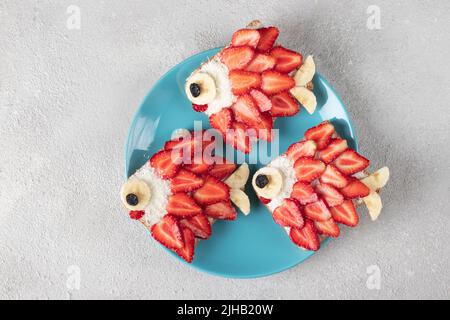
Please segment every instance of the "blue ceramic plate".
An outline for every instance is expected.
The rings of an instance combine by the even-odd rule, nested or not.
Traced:
[[[234,278],[250,278],[266,276],[283,271],[300,263],[311,256],[313,252],[301,250],[292,243],[284,230],[275,223],[266,209],[258,200],[249,182],[246,192],[250,197],[252,208],[249,216],[239,215],[236,221],[219,221],[214,224],[211,238],[198,244],[196,248],[194,261],[190,266],[215,275]],[[210,128],[208,118],[203,114],[194,112],[184,92],[184,84],[186,79],[203,61],[217,53],[221,49],[217,48],[194,55],[176,66],[162,77],[148,94],[137,111],[128,134],[125,150],[126,176],[129,177],[137,169],[146,163],[151,155],[163,147],[165,141],[169,140],[173,131],[179,128],[194,129],[194,120],[203,121],[203,128]],[[296,117],[276,119],[275,128],[280,129],[280,152],[285,151],[289,145],[301,139],[307,129],[325,120],[331,120],[342,137],[348,139],[351,147],[356,148],[356,138],[352,124],[344,105],[331,86],[319,74],[314,77],[315,92],[318,102],[318,107],[313,115],[309,115],[303,108]],[[252,175],[262,164],[250,165]],[[253,148],[252,155],[257,152],[257,148]],[[176,259],[182,260],[171,252]]]

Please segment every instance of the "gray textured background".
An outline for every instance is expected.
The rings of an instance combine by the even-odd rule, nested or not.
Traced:
[[[0,8],[0,298],[80,299],[85,298],[276,298],[449,298],[450,277],[449,218],[449,101],[450,1],[306,1],[168,1],[29,1],[1,0]],[[362,152],[378,166],[386,164],[391,168],[392,178],[384,195],[385,209],[379,222],[371,223],[365,214],[358,229],[347,230],[341,240],[333,242],[304,264],[281,274],[257,280],[232,280],[213,277],[185,267],[157,247],[139,224],[131,222],[121,207],[118,191],[123,179],[123,146],[127,130],[137,106],[157,79],[173,65],[195,53],[228,42],[232,31],[254,18],[280,26],[282,43],[305,53],[314,53],[319,70],[340,93],[355,122]],[[81,7],[81,30],[68,30],[66,9],[71,3]],[[368,30],[366,8],[373,3],[381,8],[381,30]],[[369,290],[366,285],[368,266],[381,268],[381,290]],[[80,289],[67,287],[68,266],[79,266],[81,273]]]

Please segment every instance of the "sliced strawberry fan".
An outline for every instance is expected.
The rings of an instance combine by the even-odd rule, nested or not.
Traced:
[[[272,214],[274,221],[285,229],[293,242],[303,249],[315,251],[320,249],[320,241],[328,237],[338,238],[341,232],[339,224],[351,227],[356,227],[360,219],[355,207],[361,203],[365,203],[373,220],[377,219],[382,207],[379,191],[387,182],[389,178],[389,170],[385,167],[372,174],[367,174],[367,169],[370,163],[367,159],[348,147],[347,141],[338,137],[333,125],[326,121],[306,131],[304,139],[291,145],[282,157],[288,158],[293,164],[292,170],[295,174],[297,180],[289,191],[291,197],[282,200],[278,206],[274,208],[269,204],[278,197],[279,191],[270,199],[260,197],[261,201],[269,208],[273,208]],[[263,168],[255,173],[255,177],[268,171]],[[253,186],[257,194],[260,187],[254,182]]]
[[[192,134],[189,138],[176,138],[165,143],[164,149],[154,154],[145,166],[150,166],[161,179],[169,183],[171,194],[167,198],[166,214],[157,223],[149,224],[145,217],[145,211],[141,210],[130,211],[130,217],[141,222],[150,229],[152,237],[166,247],[172,250],[189,263],[194,259],[195,245],[199,239],[208,239],[212,232],[211,225],[216,219],[227,220],[236,220],[237,212],[233,203],[230,198],[230,187],[224,181],[232,176],[237,168],[236,164],[232,163],[221,157],[214,157],[206,162],[206,157],[196,158],[193,150],[197,145],[202,153],[209,144],[203,142],[203,135]],[[190,156],[181,158],[182,151]],[[132,176],[128,181],[131,181],[136,178]],[[246,181],[239,182],[244,186]]]
[[[208,112],[209,104],[216,101],[214,95],[209,95],[211,90],[206,90],[209,99],[203,99],[199,82],[208,83],[216,81],[212,77],[207,81],[194,81],[201,77],[205,77],[205,73],[201,72],[201,67],[195,71],[187,81],[186,90],[188,97],[192,102],[195,111],[207,113],[212,127],[219,131],[226,143],[245,153],[249,153],[251,149],[251,144],[247,137],[255,135],[256,139],[271,141],[274,121],[278,117],[290,117],[296,115],[300,110],[299,101],[310,101],[316,99],[302,99],[296,91],[291,93],[291,90],[298,86],[304,87],[305,78],[310,85],[316,68],[303,68],[303,58],[301,54],[276,44],[279,33],[278,27],[262,27],[258,21],[254,21],[249,28],[239,30],[234,33],[230,44],[223,49],[209,61],[225,65],[228,72],[228,77],[234,99],[226,105],[222,105],[220,110],[212,113]],[[315,105],[309,106],[308,110],[315,109]],[[198,101],[206,104],[198,105]],[[297,77],[300,82],[296,83]]]

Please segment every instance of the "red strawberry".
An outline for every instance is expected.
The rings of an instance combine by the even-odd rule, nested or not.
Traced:
[[[355,227],[358,223],[359,221],[359,217],[352,201],[351,200],[347,200],[341,205],[336,207],[330,208],[331,213],[335,221],[351,227]]]
[[[215,219],[226,220],[235,220],[237,216],[237,212],[229,201],[223,201],[213,204],[209,205],[205,207],[205,214],[210,217]]]
[[[273,138],[273,133],[272,131],[274,122],[272,116],[267,112],[263,112],[260,117],[260,121],[256,124],[251,127],[256,130],[256,135],[259,139],[271,142]]]
[[[199,158],[201,157],[197,158],[194,158],[194,159],[193,163],[184,165],[184,169],[188,170],[196,174],[202,174],[208,171],[213,165],[206,162],[206,161],[203,157]]]
[[[286,92],[279,93],[271,97],[272,108],[271,109],[271,113],[273,117],[285,117],[292,116],[298,113],[300,109],[300,107],[297,101],[288,91],[284,91]]]
[[[235,32],[232,37],[232,43],[231,41],[232,46],[236,47],[239,46],[250,46],[254,48],[256,48],[259,42],[260,38],[260,34],[258,30],[252,29],[242,29]]]
[[[322,161],[316,159],[306,158],[300,158],[295,162],[294,167],[296,174],[297,180],[305,182],[310,182],[319,177],[325,170],[326,166]]]
[[[370,192],[370,189],[363,183],[355,178],[351,178],[347,186],[341,189],[340,188],[340,192],[345,198],[349,199],[362,198],[368,196]]]
[[[145,215],[145,211],[130,211],[129,214],[130,218],[134,220],[139,220]]]
[[[293,189],[290,196],[298,201],[302,205],[304,205],[318,201],[318,197],[314,190],[311,186],[310,184],[299,181],[294,184]]]
[[[340,229],[337,223],[332,218],[326,221],[315,221],[314,224],[318,233],[336,238],[339,237],[340,233]]]
[[[302,141],[295,143],[290,146],[286,152],[286,154],[291,160],[295,161],[299,158],[304,157],[311,158],[315,155],[317,147],[315,142],[311,140],[305,140],[307,141]]]
[[[322,183],[315,186],[315,191],[324,199],[328,206],[328,207],[332,207],[340,205],[343,203],[344,199],[343,195],[337,190],[332,186],[324,183]]]
[[[290,237],[293,242],[297,245],[307,250],[317,251],[320,247],[320,241],[315,227],[313,222],[309,220],[306,220],[303,228],[299,229],[300,228],[292,228],[290,231]]]
[[[202,136],[198,137],[198,136],[189,136],[180,138],[170,140],[166,142],[164,148],[166,151],[171,150],[179,153],[180,158],[184,158],[185,155],[189,157],[197,151],[202,149]],[[172,154],[176,156],[176,153]]]
[[[202,239],[206,239],[210,237],[212,231],[211,230],[211,225],[206,215],[202,213],[193,217],[181,220],[180,223],[181,226],[191,229],[194,233],[195,236]]]
[[[268,70],[262,73],[262,80],[261,87],[264,93],[271,95],[285,91],[289,90],[295,86],[295,82],[293,78],[275,71]]]
[[[179,224],[176,218],[170,215],[165,215],[159,223],[155,224],[151,227],[151,233],[152,237],[165,246],[170,249],[182,248],[184,244]]]
[[[348,180],[345,175],[342,174],[334,165],[330,164],[328,164],[325,171],[321,176],[319,180],[323,183],[329,184],[337,188],[341,188],[345,187],[348,183]]]
[[[331,218],[331,214],[327,207],[323,201],[324,200],[320,200],[316,202],[309,204],[305,206],[304,211],[305,216],[315,221],[325,221]]]
[[[276,208],[273,214],[273,218],[276,223],[282,226],[286,227],[290,227],[303,228],[304,222],[300,209],[295,201],[291,199],[284,199],[283,204]]]
[[[233,147],[242,152],[246,153],[250,153],[251,148],[250,143],[250,138],[247,133],[247,128],[243,123],[239,122],[234,122],[232,125],[231,130],[228,131],[226,137],[226,141],[232,145]]]
[[[182,231],[182,235],[184,243],[183,247],[181,248],[175,249],[176,253],[187,262],[190,263],[192,262],[194,255],[195,239],[194,234],[192,230],[188,228],[184,228]]]
[[[276,59],[273,57],[269,55],[258,53],[260,54],[256,54],[252,61],[247,65],[246,70],[252,72],[262,73],[264,71],[268,70],[273,69],[276,63]]]
[[[208,109],[208,105],[202,105],[192,104],[192,106],[194,110],[194,111],[199,112],[204,112]]]
[[[351,149],[348,149],[342,153],[334,162],[335,165],[343,174],[350,175],[363,170],[369,166],[370,162],[369,160],[360,155],[355,151]]]
[[[233,70],[240,70],[245,68],[250,62],[253,58],[255,53],[251,47],[247,46],[241,47],[230,47],[225,49],[221,52],[220,59],[227,67],[230,71]]]
[[[271,202],[271,199],[267,199],[262,197],[259,197],[260,201],[264,204],[267,204]]]
[[[261,75],[258,73],[251,72],[238,70],[234,70],[229,73],[229,77],[231,84],[233,94],[237,95],[241,95],[247,93],[253,88],[259,88],[261,85]]]
[[[237,165],[233,163],[229,163],[224,159],[221,163],[217,163],[209,170],[208,174],[216,178],[217,179],[222,180],[226,178],[232,174],[236,169]]]
[[[175,177],[171,181],[171,189],[172,193],[190,192],[199,188],[203,185],[203,179],[199,177],[193,173],[187,170],[181,169]]]
[[[337,138],[331,140],[328,146],[320,152],[320,159],[326,163],[330,163],[331,162],[348,148],[347,141],[343,139]]]
[[[202,212],[202,210],[196,203],[193,198],[188,195],[184,193],[177,193],[169,197],[168,203],[166,209],[168,213],[174,216],[183,218],[190,217],[194,216]]]
[[[231,128],[231,126],[233,119],[232,110],[229,108],[225,108],[221,110],[221,111],[210,116],[209,120],[212,127],[217,130],[223,135],[225,135],[227,130]]]
[[[201,188],[195,191],[193,194],[194,199],[201,205],[203,206],[216,203],[221,201],[225,201],[229,200],[229,187],[224,183],[212,177],[208,177]]]
[[[254,89],[253,88],[250,92],[250,94],[259,108],[260,112],[264,112],[268,111],[272,108],[272,104],[271,101],[265,94],[258,90]]]
[[[317,126],[309,129],[305,132],[305,138],[310,140],[314,140],[317,144],[317,146],[318,150],[322,150],[326,148],[327,147],[334,132],[334,126],[330,123],[328,121],[324,121],[326,122],[323,122]]]
[[[162,178],[167,179],[174,177],[178,172],[180,165],[176,163],[179,161],[180,157],[179,153],[168,151],[163,150],[158,152],[154,154],[150,160],[150,164],[158,173]]]
[[[272,49],[273,45],[275,42],[279,34],[279,32],[278,28],[274,27],[268,27],[266,28],[262,28],[258,30],[260,34],[260,38],[259,42],[257,46],[257,50],[261,52],[266,52]]]
[[[270,55],[276,59],[276,63],[275,70],[282,73],[289,73],[300,66],[302,63],[302,55],[294,51],[285,48],[280,46],[274,48],[270,51]]]
[[[257,124],[260,120],[261,115],[259,110],[255,102],[251,96],[247,94],[239,96],[236,102],[231,107],[233,111],[235,119],[240,122],[244,123],[250,126]]]

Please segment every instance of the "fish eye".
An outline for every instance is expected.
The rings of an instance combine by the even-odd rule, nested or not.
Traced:
[[[127,209],[132,210],[144,210],[148,204],[150,200],[151,196],[151,192],[148,184],[141,180],[134,178],[132,178],[123,185],[121,189],[121,197],[123,204]]]
[[[264,167],[257,171],[254,175],[252,181],[253,186],[257,194],[262,197],[268,199],[272,199],[276,197],[280,192],[282,188],[283,183],[283,179],[281,174],[279,170],[275,168],[269,167]]]
[[[216,87],[214,79],[208,74],[204,72],[196,72],[187,79],[185,87],[186,94],[188,98],[193,104],[200,105],[206,105],[214,100],[216,96]]]

